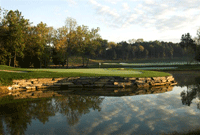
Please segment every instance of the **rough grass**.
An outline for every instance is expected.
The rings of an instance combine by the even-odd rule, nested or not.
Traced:
[[[49,78],[68,77],[89,77],[96,76],[94,77],[101,76],[112,76],[131,77],[152,77],[165,76],[169,76],[170,74],[168,73],[153,71],[138,70],[130,69],[119,69],[115,68],[111,69],[31,69],[13,68],[3,65],[4,66],[0,65],[0,69],[3,70],[7,70],[20,71],[18,70],[25,71],[29,71],[26,73],[22,73],[10,72],[0,71],[0,85],[5,86],[12,84],[12,80],[17,79],[21,79],[40,78]]]

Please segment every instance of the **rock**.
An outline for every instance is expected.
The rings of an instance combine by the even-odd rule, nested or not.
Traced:
[[[147,83],[136,83],[136,85],[138,88],[145,87],[149,87],[149,84]]]
[[[136,80],[143,81],[147,80],[144,78],[136,78]]]
[[[177,82],[172,82],[170,85],[172,86],[177,85]]]
[[[126,87],[130,87],[133,86],[133,83],[131,82],[125,82],[122,84]]]
[[[165,83],[156,83],[156,82],[151,86],[161,86],[167,84]]]
[[[61,85],[75,85],[71,82],[64,82],[66,83],[61,83]]]
[[[82,81],[77,82],[81,84],[83,85],[86,85],[93,84],[93,81],[91,80],[84,80]]]
[[[108,84],[108,82],[94,82],[95,86],[97,84]]]
[[[167,82],[171,82],[174,81],[174,78],[171,78],[167,79]]]
[[[111,79],[102,79],[102,78],[97,81],[98,82],[107,82]],[[95,81],[95,83],[96,83],[96,82]]]
[[[18,85],[13,85],[11,86],[13,90],[14,89],[21,87]]]
[[[162,79],[162,80],[160,81],[164,83],[168,81],[166,79]]]
[[[53,85],[57,86],[61,86],[63,84],[61,83],[54,83]]]
[[[27,91],[28,90],[33,89],[31,90],[35,90],[37,88],[35,86],[31,87],[30,86],[26,86]]]
[[[70,77],[66,80],[69,81],[76,80],[80,78],[81,77]]]
[[[95,87],[104,87],[105,84],[101,83],[103,84],[98,84],[100,83],[92,85]]]
[[[145,80],[136,80],[135,83],[145,83]]]
[[[18,96],[22,93],[18,92],[15,92],[17,93],[13,93],[10,95],[14,96]]]
[[[119,90],[114,90],[114,93],[117,93],[118,91]]]
[[[36,86],[36,90],[41,89],[48,89],[50,87],[48,86]]]
[[[136,80],[136,78],[128,78],[128,80]]]
[[[28,93],[35,91],[36,90],[26,90],[27,94]]]
[[[25,83],[27,81],[25,80],[13,80],[13,84]]]

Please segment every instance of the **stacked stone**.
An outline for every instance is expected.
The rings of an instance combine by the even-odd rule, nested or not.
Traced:
[[[19,80],[15,80],[13,81],[13,85],[8,87],[9,90],[16,91],[25,91],[29,92],[38,90],[43,89],[53,89],[57,88],[59,89],[78,88],[119,88],[138,87],[138,88],[145,87],[163,86],[168,85],[176,85],[177,83],[172,76],[168,76],[166,77],[161,77],[141,78],[137,78],[117,77],[78,77],[58,78],[47,78],[37,79]]]
[[[32,98],[47,97],[56,96],[60,96],[58,93],[54,92],[44,92],[44,90],[48,90],[51,89],[55,90],[56,89],[58,90],[63,89],[65,90],[75,88],[99,88],[103,91],[105,87],[107,91],[110,88],[115,88],[114,92],[116,93],[128,90],[124,88],[136,88],[135,90],[135,94],[147,93],[150,94],[153,92],[155,93],[159,91],[165,92],[173,88],[170,86],[176,85],[177,83],[172,76],[162,77],[140,78],[117,77],[115,77],[115,76],[113,77],[78,77],[56,78],[46,78],[38,79],[18,80],[14,80],[12,86],[8,87],[10,94],[16,97],[17,98],[25,98],[29,97]],[[117,89],[119,88],[123,88],[124,89]]]

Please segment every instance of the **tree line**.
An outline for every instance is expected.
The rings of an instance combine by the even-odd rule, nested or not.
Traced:
[[[186,34],[181,37],[181,42],[177,43],[158,41],[151,41],[147,42],[142,39],[132,39],[127,42],[126,41],[122,41],[118,43],[113,42],[109,42],[105,39],[102,39],[99,33],[100,28],[95,28],[89,29],[89,27],[84,25],[78,25],[75,19],[68,17],[65,22],[65,25],[61,27],[56,29],[52,27],[48,27],[46,23],[41,22],[35,26],[31,25],[32,24],[29,20],[24,18],[18,10],[14,11],[10,10],[11,11],[0,9],[0,64],[3,64],[11,66],[30,67],[30,66],[38,68],[43,67],[47,67],[50,62],[52,62],[56,65],[66,65],[68,68],[68,61],[71,56],[78,56],[82,58],[83,66],[87,66],[90,59],[99,59],[122,60],[148,59],[155,58],[170,58],[170,59],[188,56],[190,55],[198,60],[200,60],[199,54],[200,50],[197,45],[199,42],[200,36],[200,32],[197,32],[197,37],[193,40],[190,35]]]

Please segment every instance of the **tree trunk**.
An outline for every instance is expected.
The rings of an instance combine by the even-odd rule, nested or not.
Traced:
[[[69,64],[68,66],[69,60],[68,56],[67,58],[67,64],[66,68],[68,68]]]
[[[84,66],[84,56],[82,56],[83,62],[83,68]]]
[[[42,68],[42,62],[40,60],[40,64],[39,67]]]
[[[9,59],[9,67],[11,64],[11,56]]]
[[[86,68],[87,67],[88,67],[89,62],[89,58],[87,58]]]
[[[14,61],[14,68],[16,64],[16,52],[15,50]]]

